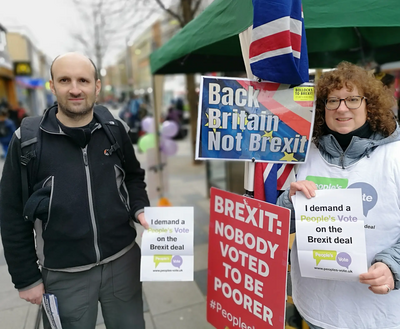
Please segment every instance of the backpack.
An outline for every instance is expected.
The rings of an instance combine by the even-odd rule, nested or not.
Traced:
[[[21,140],[20,154],[23,205],[25,205],[31,193],[35,175],[40,160],[41,148],[41,136],[42,132],[40,126],[43,116],[37,116],[33,117],[27,117],[23,119],[20,126]],[[110,113],[108,109],[100,105],[94,105],[94,111],[100,115],[96,118],[102,126],[107,137],[111,144],[110,148],[105,150],[103,154],[111,156],[115,151],[123,163],[125,162],[124,155],[120,146],[122,143],[122,135],[117,123],[114,121],[118,120]],[[113,131],[110,126],[116,126],[119,128]],[[45,110],[45,112],[53,107],[58,106],[59,105],[55,104],[49,108]],[[34,159],[37,161],[30,161]]]

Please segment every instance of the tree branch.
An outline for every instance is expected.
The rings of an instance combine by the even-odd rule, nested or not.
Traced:
[[[182,19],[179,15],[168,8],[165,7],[164,3],[160,0],[155,0],[161,8],[175,18],[179,21],[181,27],[183,27],[185,25],[183,20]]]
[[[100,69],[104,59],[108,53],[114,52],[126,46],[127,37],[131,35],[138,27],[146,22],[156,12],[161,12],[160,8],[155,2],[146,0],[70,0],[76,7],[78,13],[84,26],[76,26],[71,35],[75,41],[75,45],[84,47],[86,53],[92,57],[98,64]]]
[[[194,2],[194,6],[192,10],[192,17],[194,18],[196,13],[198,9],[200,4],[201,4],[202,0],[198,0]]]
[[[90,44],[86,38],[85,38],[80,34],[76,33],[72,33],[71,35],[74,39],[76,41],[85,49],[85,52],[91,52],[90,45]]]

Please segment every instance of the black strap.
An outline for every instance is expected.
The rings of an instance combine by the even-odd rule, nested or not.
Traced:
[[[115,121],[119,119],[114,118],[110,111],[105,107],[101,105],[97,105],[94,107],[95,113],[100,114],[96,117],[102,126],[106,135],[108,139],[111,143],[111,145],[109,149],[104,150],[104,154],[111,156],[113,152],[117,152],[117,154],[120,158],[122,163],[126,161],[121,147],[117,141],[122,141],[119,125]],[[110,126],[117,126],[119,135],[120,138],[116,138]]]
[[[25,205],[29,197],[30,191],[30,186],[28,170],[28,165],[32,159],[37,157],[38,150],[36,149],[38,144],[38,140],[40,135],[40,123],[43,117],[39,116],[37,117],[28,117],[23,119],[21,123],[20,131],[21,135],[21,143],[19,153],[20,151],[21,173],[22,195],[23,206]]]

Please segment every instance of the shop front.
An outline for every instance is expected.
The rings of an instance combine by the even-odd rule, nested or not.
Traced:
[[[6,31],[0,24],[0,101],[4,100],[8,102],[12,106],[17,106],[17,98],[16,94],[14,78],[12,62],[8,53],[5,35]]]
[[[32,76],[32,70],[30,62],[14,62],[15,84],[16,82],[17,96],[19,101],[26,106],[26,108],[30,115],[41,115],[40,111],[44,109],[47,103],[46,99],[45,90],[45,80],[41,78]]]

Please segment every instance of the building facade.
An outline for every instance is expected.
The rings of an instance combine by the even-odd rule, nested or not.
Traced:
[[[7,102],[13,107],[17,106],[17,97],[13,69],[13,64],[8,51],[7,40],[6,35],[7,31],[4,26],[0,25],[0,102],[4,100]]]
[[[52,97],[47,82],[49,79],[49,68],[50,66],[48,58],[37,48],[37,43],[27,29],[23,28],[9,28],[7,35],[7,41],[9,52],[13,65],[16,88],[18,101],[26,110],[29,115],[40,115],[46,107],[52,103]]]

